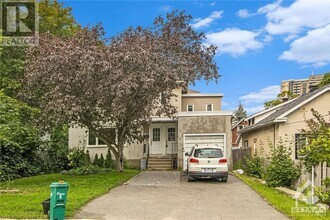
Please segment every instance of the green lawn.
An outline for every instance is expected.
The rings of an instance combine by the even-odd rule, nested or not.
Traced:
[[[77,176],[73,176],[57,174],[50,174],[19,179],[8,182],[4,182],[0,183],[0,189],[19,189],[19,193],[1,193],[0,198],[0,218],[46,218],[47,216],[43,214],[42,206],[40,203],[50,196],[50,187],[51,182],[55,182],[62,180],[69,183],[68,202],[67,201],[66,216],[68,217],[72,216],[85,204],[95,198],[107,192],[111,189],[123,183],[136,175],[140,171],[136,170],[125,170],[124,172],[120,173],[113,171],[108,173]]]
[[[243,181],[269,202],[269,203],[281,212],[283,213],[292,219],[303,220],[320,220],[329,219],[330,217],[330,212],[328,209],[327,213],[327,217],[305,216],[295,216],[291,211],[291,207],[295,207],[295,200],[285,194],[258,182],[249,177],[245,175],[244,175],[234,174]],[[301,206],[308,207],[308,205],[304,203],[300,202],[299,204],[300,208]]]

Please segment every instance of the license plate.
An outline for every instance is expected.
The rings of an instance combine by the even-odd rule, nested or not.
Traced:
[[[204,167],[203,172],[214,172],[216,170],[212,168],[205,168]]]

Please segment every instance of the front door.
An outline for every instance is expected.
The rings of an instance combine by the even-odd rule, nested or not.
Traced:
[[[161,126],[152,126],[151,129],[151,135],[150,133],[151,141],[150,150],[150,154],[162,154],[161,144],[162,140],[161,133]]]
[[[172,154],[170,155],[177,154],[177,148],[178,150],[177,141],[177,137],[176,126],[171,125],[166,127],[166,154]]]

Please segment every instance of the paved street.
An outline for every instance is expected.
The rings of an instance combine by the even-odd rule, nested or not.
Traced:
[[[141,173],[132,179],[126,184],[112,190],[107,194],[93,201],[83,208],[75,217],[78,218],[103,219],[143,220],[150,219],[170,220],[183,219],[206,219],[210,220],[229,219],[272,219],[276,220],[287,219],[285,216],[276,210],[266,202],[256,193],[246,185],[234,176],[230,176],[227,183],[205,180],[188,183],[185,176],[180,176],[180,172],[162,171],[147,171]]]

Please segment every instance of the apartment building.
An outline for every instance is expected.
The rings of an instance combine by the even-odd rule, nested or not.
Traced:
[[[282,81],[281,86],[281,92],[289,91],[291,93],[299,96],[307,93],[314,90],[321,81],[323,78],[324,74],[319,74],[321,75],[310,75],[309,78],[301,79],[296,79],[286,80]]]

